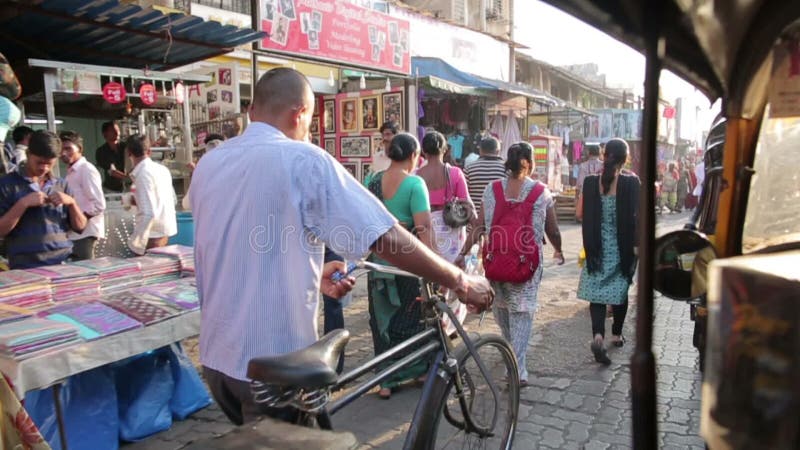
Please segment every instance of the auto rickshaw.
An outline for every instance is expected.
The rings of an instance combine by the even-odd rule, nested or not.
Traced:
[[[655,361],[652,350],[652,326],[654,287],[667,297],[693,303],[701,319],[705,361],[701,433],[710,448],[799,448],[800,440],[800,295],[800,163],[800,1],[794,0],[544,0],[643,52],[646,56],[645,103],[643,118],[642,191],[640,207],[636,346],[632,360],[633,443],[635,448],[657,448]],[[667,68],[694,85],[712,100],[722,99],[722,118],[711,130],[716,139],[708,143],[704,188],[698,213],[687,228],[655,239],[655,199],[657,104],[661,68]],[[708,306],[701,302],[708,292]]]

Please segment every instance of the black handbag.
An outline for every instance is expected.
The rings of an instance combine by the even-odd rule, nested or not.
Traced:
[[[471,201],[457,198],[449,195],[450,181],[450,168],[449,164],[445,164],[445,204],[443,210],[443,218],[445,223],[452,228],[457,228],[467,225],[475,215],[474,206]]]

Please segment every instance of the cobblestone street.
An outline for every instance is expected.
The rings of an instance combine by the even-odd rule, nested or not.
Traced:
[[[632,439],[632,420],[630,382],[630,359],[635,343],[636,303],[632,300],[624,331],[627,341],[623,348],[610,347],[609,355],[614,362],[606,368],[595,363],[589,348],[591,336],[588,304],[576,298],[579,270],[576,259],[580,246],[580,226],[573,224],[561,224],[567,263],[558,267],[551,261],[552,247],[545,247],[546,265],[532,339],[528,348],[529,387],[523,387],[515,449],[550,448],[583,449],[630,448]],[[689,319],[689,308],[686,304],[656,297],[654,348],[657,361],[660,448],[704,448],[699,436],[701,383],[696,350],[692,346],[692,323]],[[394,393],[390,400],[384,400],[370,393],[333,416],[335,429],[353,432],[363,448],[402,448],[403,439],[420,393],[419,387],[411,385]],[[212,406],[181,422],[176,422],[171,429],[140,442],[124,446],[126,450],[165,450],[180,449],[195,441],[227,433],[233,429],[216,406]],[[356,297],[345,311],[347,324],[352,336],[346,352],[346,367],[351,369],[372,356],[364,282],[360,282]],[[500,334],[490,314],[479,329],[476,317],[468,319],[467,326],[471,332]],[[687,214],[660,216],[663,229],[675,228],[684,222]]]

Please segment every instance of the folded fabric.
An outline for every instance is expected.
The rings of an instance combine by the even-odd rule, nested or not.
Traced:
[[[29,309],[18,307],[12,305],[4,304],[0,304],[0,324],[4,323],[11,322],[33,316],[35,312]]]
[[[149,297],[145,294],[129,292],[121,292],[110,297],[102,302],[140,322],[146,325],[162,321],[181,313],[183,310],[168,306],[162,299],[153,296]]]
[[[76,304],[71,307],[63,308],[54,315],[61,317],[66,317],[94,331],[98,337],[106,336],[142,326],[142,324],[121,312],[100,302],[90,302],[88,303]],[[52,315],[47,318],[53,319]]]
[[[200,307],[198,294],[194,278],[183,278],[178,280],[164,283],[149,285],[136,289],[135,292],[140,293],[148,293],[163,299],[168,302],[175,304],[186,310],[194,310]]]

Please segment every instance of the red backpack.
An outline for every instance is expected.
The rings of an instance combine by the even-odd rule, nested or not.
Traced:
[[[538,182],[522,202],[510,202],[506,200],[501,182],[496,180],[493,184],[493,190],[496,202],[492,221],[483,250],[483,264],[486,278],[492,281],[503,282],[522,283],[531,279],[539,267],[540,259],[540,243],[536,241],[532,220],[532,214],[534,205],[544,190],[544,184]]]

